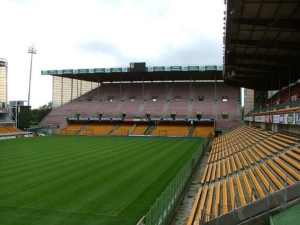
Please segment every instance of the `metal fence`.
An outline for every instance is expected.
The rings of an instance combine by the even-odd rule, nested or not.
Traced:
[[[290,101],[282,103],[283,104],[275,105],[271,106],[262,108],[263,109],[254,109],[250,112],[245,115],[246,116],[248,116],[252,114],[257,113],[266,112],[275,110],[286,109],[287,107],[291,108],[295,107],[299,107],[300,106],[300,102],[299,100],[297,101]]]
[[[196,167],[204,151],[208,144],[211,137],[211,133],[210,135],[206,137],[198,148],[194,153],[191,158],[187,161],[179,172],[169,185],[161,195],[161,196],[157,198],[155,203],[150,209],[146,215],[142,218],[138,224],[139,225],[145,224],[146,225],[164,225],[169,224],[175,212],[177,207],[179,204],[189,182],[193,171]]]

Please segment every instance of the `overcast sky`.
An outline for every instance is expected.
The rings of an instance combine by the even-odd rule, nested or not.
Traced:
[[[5,58],[8,62],[8,100],[27,100],[29,83],[30,67],[30,56],[27,52],[30,45],[34,44],[37,49],[37,54],[33,56],[33,62],[31,92],[31,104],[33,109],[52,101],[52,76],[41,75],[41,70],[93,68],[128,67],[130,62],[146,62],[147,66],[196,65],[222,65],[222,54],[223,20],[225,7],[224,0],[87,0],[0,0],[1,11],[0,16],[1,25],[0,44],[0,58]]]

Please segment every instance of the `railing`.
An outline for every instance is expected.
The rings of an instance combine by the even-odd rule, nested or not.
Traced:
[[[204,224],[205,219],[209,216],[204,211],[203,215],[204,215],[200,223],[200,224],[211,225],[216,225],[220,224],[225,225],[236,224],[242,221],[248,220],[254,217],[277,208],[278,207],[282,207],[284,208],[287,204],[289,202],[300,197],[299,189],[300,187],[300,181],[292,185],[287,186],[283,189],[267,195],[266,196],[255,201],[252,201],[242,207],[237,208],[237,209],[224,214],[212,219]]]
[[[137,225],[167,225],[171,220],[175,212],[190,181],[191,176],[193,171],[196,167],[201,157],[211,138],[211,134],[209,134],[203,141],[201,144],[191,157],[185,164],[176,176],[165,190],[161,195],[161,196],[156,199],[156,201],[145,216],[139,221]]]
[[[255,113],[259,113],[264,112],[276,110],[285,109],[288,107],[288,108],[299,107],[300,105],[300,101],[298,100],[296,101],[289,101],[282,103],[278,105],[274,105],[272,106],[266,107],[259,109],[254,109],[246,115],[244,116],[248,116]]]

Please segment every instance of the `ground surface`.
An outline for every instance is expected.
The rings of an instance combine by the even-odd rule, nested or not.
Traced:
[[[142,216],[146,214],[150,207],[161,194],[202,141],[198,139],[160,138],[110,138],[67,136],[69,137],[44,137],[26,138],[0,141],[0,224],[22,224],[26,225],[43,224],[90,224],[136,224]]]

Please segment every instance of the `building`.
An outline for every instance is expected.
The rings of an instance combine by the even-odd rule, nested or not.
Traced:
[[[1,58],[0,59],[0,109],[5,109],[7,106],[7,61],[5,59]]]

